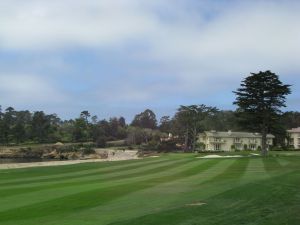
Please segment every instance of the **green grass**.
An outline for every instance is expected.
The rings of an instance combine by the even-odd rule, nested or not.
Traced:
[[[216,159],[198,159],[195,154],[162,154],[160,158],[148,158],[140,160],[96,163],[88,163],[64,166],[7,170],[0,170],[0,225],[6,225],[95,225],[107,224],[114,225],[194,225],[199,224],[212,225],[253,224],[270,225],[300,225],[300,155],[285,154],[279,155],[275,153],[268,158],[255,157]],[[192,203],[205,203],[201,205],[189,205]]]

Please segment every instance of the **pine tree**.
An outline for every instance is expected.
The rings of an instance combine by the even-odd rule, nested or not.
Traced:
[[[262,133],[262,153],[265,157],[267,154],[267,134],[274,125],[279,122],[279,117],[282,112],[281,112],[280,108],[285,107],[286,95],[291,94],[290,85],[286,85],[281,82],[276,74],[270,71],[261,72],[257,73],[253,73],[242,81],[241,87],[234,91],[236,95],[236,101],[234,102],[238,107],[237,111],[243,125],[249,127],[249,126]]]

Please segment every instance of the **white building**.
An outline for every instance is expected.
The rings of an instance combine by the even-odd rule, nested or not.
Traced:
[[[224,151],[243,150],[247,149],[252,150],[257,150],[261,148],[262,144],[262,135],[258,133],[240,132],[230,132],[232,131],[224,132],[210,131],[206,131],[200,134],[198,141],[199,143],[203,143],[203,148],[205,145],[205,150],[212,151],[217,151],[221,150]],[[273,145],[273,140],[275,137],[271,134],[267,134],[267,143],[268,147]]]
[[[289,138],[289,146],[294,148],[295,149],[300,149],[300,127],[296,128],[294,128],[290,130],[287,130],[287,131]]]

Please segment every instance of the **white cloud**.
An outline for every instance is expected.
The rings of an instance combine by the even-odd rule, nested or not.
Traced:
[[[94,47],[122,43],[128,39],[135,38],[140,35],[146,33],[153,22],[140,10],[138,1],[134,0],[98,1],[93,0],[75,1],[64,0],[42,1],[30,0],[25,2],[13,1],[9,3],[4,2],[0,3],[1,8],[7,12],[0,15],[1,26],[0,30],[1,44],[3,48],[46,49],[61,47],[75,46]]]
[[[30,0],[22,2],[15,0],[1,2],[0,7],[4,11],[0,15],[0,48],[8,49],[47,50],[61,48],[84,47],[104,47],[108,48],[123,45],[130,41],[139,41],[149,45],[150,52],[148,57],[168,63],[176,63],[176,65],[190,68],[215,70],[218,66],[223,73],[248,69],[271,66],[277,69],[284,69],[296,66],[299,70],[300,40],[300,5],[292,1],[278,1],[268,2],[254,1],[246,4],[242,1],[233,7],[227,7],[222,4],[218,5],[209,1],[201,1],[196,10],[186,6],[188,2],[164,0],[159,1],[117,0],[112,1],[106,0],[55,0],[51,1],[41,0]],[[205,19],[208,9],[218,12],[209,20]]]
[[[114,89],[108,88],[103,88],[94,95],[106,101],[133,102],[156,100],[178,95],[196,96],[200,93],[210,94],[218,90],[227,89],[228,93],[247,73],[270,69],[284,77],[300,72],[300,3],[296,1],[244,1],[234,1],[234,4],[227,5],[210,1],[138,0],[29,0],[25,1],[11,0],[0,2],[0,49],[21,51],[41,51],[45,52],[53,50],[78,48],[109,49],[123,49],[129,43],[132,48],[137,48],[132,42],[142,43],[147,48],[144,52],[134,55],[148,61],[159,62],[160,66],[166,71],[165,76],[155,72],[150,76],[164,76],[173,81],[170,87],[167,82],[158,83],[154,82],[147,86],[134,83],[132,78],[125,79],[115,84]],[[48,93],[56,93],[57,90],[37,76],[33,78],[25,79],[28,86],[16,85],[10,87],[0,84],[2,91],[21,93],[23,98],[29,99],[33,95],[40,102],[45,96],[37,95],[46,89]],[[140,76],[149,77],[149,73],[141,71]],[[32,88],[40,85],[45,87],[37,91]],[[120,53],[126,56],[126,51]],[[4,79],[0,74],[0,81]]]
[[[0,88],[1,104],[8,105],[19,105],[24,103],[29,104],[59,104],[64,102],[67,100],[67,96],[60,92],[51,82],[46,79],[42,79],[41,76],[31,75],[7,74],[0,74]]]

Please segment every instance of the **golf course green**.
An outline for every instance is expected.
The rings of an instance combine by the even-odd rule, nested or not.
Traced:
[[[256,157],[207,159],[197,158],[197,154],[164,154],[159,157],[125,161],[92,163],[85,163],[72,165],[0,170],[0,225],[7,225],[118,225],[199,225],[238,225],[242,224],[257,225],[300,225],[300,156],[292,155],[273,155],[266,158]]]

